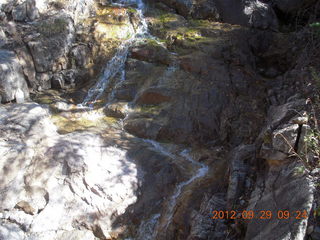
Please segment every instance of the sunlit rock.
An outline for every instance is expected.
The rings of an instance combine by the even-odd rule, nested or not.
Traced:
[[[20,65],[18,60],[13,52],[5,50],[0,50],[0,93],[2,102],[8,102],[17,99],[19,102],[29,98],[29,91]]]

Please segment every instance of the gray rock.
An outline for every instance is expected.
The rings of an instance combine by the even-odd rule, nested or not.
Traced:
[[[312,239],[320,239],[320,227],[319,226],[315,227],[315,228],[311,235]]]
[[[212,211],[226,211],[226,206],[225,195],[220,193],[212,196],[211,198],[207,198],[202,201],[199,212],[195,212],[192,217],[190,233],[187,239],[189,240],[196,239],[221,239],[226,238],[226,233],[227,227],[225,219],[218,219],[214,220],[210,218],[213,216]]]
[[[5,33],[2,27],[0,27],[0,47],[1,47],[7,43],[7,38]]]
[[[249,2],[245,5],[244,10],[244,14],[247,16],[249,25],[254,28],[265,29],[271,29],[275,30],[278,29],[278,20],[276,15],[270,5],[259,0],[254,0],[256,1],[246,1]]]
[[[241,193],[243,193],[245,185],[245,179],[249,169],[250,161],[254,158],[255,150],[256,149],[254,145],[240,145],[231,151],[229,158],[230,171],[229,180],[229,184],[227,194],[227,207],[232,210],[232,206],[238,201]]]
[[[27,84],[23,75],[21,67],[18,60],[13,52],[4,50],[0,50],[0,93],[2,100],[2,102],[6,102],[11,101],[16,99],[17,94],[19,95],[19,99],[29,99],[29,92]]]
[[[310,153],[308,147],[306,143],[306,139],[305,139],[310,133],[311,129],[309,125],[304,124],[300,126],[300,133],[297,152],[300,156],[306,156],[308,159],[309,155],[312,155],[312,153]],[[317,141],[315,138],[314,141]]]
[[[260,153],[260,157],[261,157],[268,160],[275,160],[279,161],[284,160],[290,155],[294,153],[295,153],[296,143],[298,135],[299,128],[299,124],[294,124],[290,125],[285,125],[280,127],[274,131],[270,134],[265,136],[264,142],[261,148]]]
[[[249,221],[245,239],[251,240],[266,239],[274,240],[279,239],[304,239],[307,227],[307,219],[303,217],[296,219],[297,211],[303,212],[304,210],[309,215],[312,206],[314,186],[310,178],[298,170],[304,166],[300,163],[294,162],[289,165],[281,166],[272,166],[264,179],[262,184],[257,186],[253,192],[247,210],[253,210],[256,216],[262,212],[260,211],[271,211],[273,216],[269,219],[263,219],[255,218]],[[285,211],[285,210],[289,211],[291,217],[287,219],[278,219],[278,211]],[[261,180],[264,178],[260,175]]]
[[[52,88],[51,87],[51,85],[52,73],[48,72],[49,73],[37,73],[36,75],[37,85],[39,86],[38,89],[40,91],[48,89]]]
[[[86,46],[82,45],[78,45],[78,46],[72,48],[70,52],[71,60],[72,61],[74,61],[74,65],[77,67],[83,68],[84,67],[88,64],[88,54],[89,50]]]
[[[6,21],[7,19],[6,14],[0,10],[0,21]]]
[[[100,225],[107,239],[109,237],[108,232],[112,232],[111,221],[111,215],[115,213],[122,214],[128,206],[137,200],[135,193],[137,184],[135,164],[128,162],[123,170],[128,172],[124,175],[117,171],[122,171],[120,166],[125,157],[125,152],[111,146],[104,148],[105,144],[103,140],[97,138],[98,135],[87,133],[77,133],[61,136],[56,133],[54,125],[50,122],[47,110],[36,104],[22,104],[6,107],[8,113],[0,117],[6,124],[0,126],[0,131],[5,134],[0,136],[1,151],[2,157],[0,161],[1,170],[0,187],[2,193],[0,197],[1,204],[0,212],[7,208],[10,214],[4,217],[8,220],[16,210],[27,213],[15,218],[20,226],[26,224],[32,216],[31,226],[26,231],[31,234],[48,232],[54,230],[77,231],[73,227],[74,221],[90,223],[95,208],[102,210],[95,221],[89,224],[93,229],[95,225]],[[100,159],[108,159],[105,166],[97,166],[102,163]],[[91,147],[85,149],[83,144],[87,141]],[[15,234],[15,230],[9,230],[7,234]],[[95,178],[98,174],[105,177]],[[127,184],[127,189],[121,182]],[[31,164],[35,167],[28,168]],[[98,155],[92,154],[95,151]],[[36,149],[31,149],[36,145]],[[96,152],[96,148],[101,150]],[[32,211],[33,216],[29,215]]]
[[[54,89],[64,89],[65,87],[65,82],[64,77],[62,73],[57,73],[53,75],[51,79],[51,87]]]
[[[17,224],[1,221],[0,222],[0,239],[6,239],[19,240],[23,240],[25,236],[24,237],[24,232]]]
[[[33,21],[39,18],[40,17],[39,10],[37,8],[36,4],[36,0],[27,0],[26,3],[26,12],[28,19],[28,20]]]
[[[276,7],[283,12],[288,13],[292,13],[296,12],[300,8],[304,6],[307,6],[315,2],[314,0],[273,0],[273,3],[275,6]]]
[[[102,138],[98,132],[75,132],[63,135],[59,135],[50,119],[49,110],[37,104],[30,103],[26,104],[6,105],[0,106],[0,147],[0,203],[0,235],[1,239],[32,239],[36,240],[55,239],[72,239],[76,240],[91,239],[98,236],[102,239],[110,239],[126,229],[122,226],[116,227],[117,221],[121,218],[121,224],[132,226],[133,220],[135,225],[139,224],[142,218],[146,218],[154,211],[159,209],[165,196],[172,193],[180,173],[173,159],[155,150],[153,146],[140,140],[131,138],[130,149],[126,145],[129,138],[122,143],[117,140],[116,146],[112,135]],[[145,205],[153,206],[146,210]],[[124,132],[117,132],[119,137]],[[66,109],[64,105],[60,108]]]
[[[276,15],[270,5],[264,1],[256,0],[241,1],[233,0],[217,0],[211,1],[207,0],[203,1],[198,0],[194,1],[170,0],[161,0],[166,4],[177,10],[180,15],[187,16],[191,16],[197,18],[204,19],[208,18],[218,20],[227,23],[249,26],[256,28],[267,29],[278,29],[278,20]]]
[[[312,225],[310,226],[308,226],[306,233],[306,234],[310,235],[314,230],[314,226]]]
[[[25,2],[13,8],[12,12],[12,16],[15,21],[25,21],[27,17],[27,3]]]
[[[26,47],[22,47],[20,48],[16,48],[15,51],[19,60],[19,62],[23,70],[23,72],[27,79],[29,84],[30,84],[31,88],[36,89],[39,84],[39,83],[36,78],[36,73],[34,63],[31,55],[30,54],[30,53]]]
[[[127,103],[123,102],[118,102],[120,103],[109,104],[104,108],[104,112],[106,115],[107,116],[111,117],[120,118],[122,119],[126,117],[127,105]]]
[[[132,116],[127,116],[129,117],[124,120],[124,129],[130,133],[142,138],[155,139],[157,139],[159,132],[162,128],[162,124],[158,122],[156,122],[151,119],[142,117],[137,119],[131,119]]]
[[[42,73],[54,70],[53,68],[56,63],[68,53],[72,43],[74,39],[74,28],[73,23],[71,18],[65,15],[61,14],[62,15],[55,16],[48,19],[37,23],[37,29],[40,34],[38,38],[28,42],[28,45],[34,61],[35,67],[37,72]]]
[[[71,69],[69,70],[64,70],[53,75],[53,76],[51,79],[51,84],[52,88],[57,89],[64,89],[75,86],[76,70]]]
[[[295,117],[295,116],[300,117],[304,110],[306,106],[306,100],[304,99],[296,99],[298,100],[291,101],[282,105],[276,106],[272,106],[269,108],[268,115],[268,124],[269,124],[271,128],[275,128],[279,126],[282,123],[288,122],[291,119]],[[293,122],[296,123],[298,122]]]

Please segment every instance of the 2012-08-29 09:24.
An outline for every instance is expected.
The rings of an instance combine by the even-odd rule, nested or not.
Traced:
[[[248,210],[239,211],[231,210],[229,211],[215,210],[211,212],[213,216],[212,215],[211,219],[243,219],[248,220],[255,219],[268,220],[273,218],[282,219],[286,220],[287,219],[293,218],[298,220],[301,219],[307,219],[308,217],[308,212],[305,210],[290,211],[288,210],[279,210],[275,212],[275,213],[270,210],[262,210],[258,211]]]

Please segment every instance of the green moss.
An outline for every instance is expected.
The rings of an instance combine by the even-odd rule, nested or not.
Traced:
[[[32,100],[40,104],[52,104],[56,102],[57,101],[63,100],[60,96],[59,92],[57,92],[53,90],[49,90],[45,93],[37,94],[31,96]]]
[[[135,14],[137,13],[137,10],[134,8],[128,8],[127,11],[128,13]]]
[[[57,127],[58,128],[58,132],[63,134],[70,133],[76,131],[82,131],[88,129],[88,128],[96,126],[96,125],[94,122],[84,118],[80,118],[75,120],[71,120],[60,115],[53,115],[51,118],[53,122]]]
[[[157,47],[160,45],[159,42],[153,39],[147,39],[147,44],[152,46]],[[161,42],[166,42],[163,40],[161,40]]]
[[[198,27],[196,28],[203,27],[208,28],[212,26],[213,23],[207,20],[199,20],[194,19],[190,20],[190,23],[192,27]]]
[[[263,137],[263,142],[266,144],[271,144],[272,142],[272,135],[269,133],[265,133]]]
[[[164,24],[175,21],[178,21],[178,19],[176,15],[175,14],[167,13],[163,13],[165,14],[161,14],[159,17],[159,20]]]
[[[44,97],[36,99],[36,102],[40,104],[50,104],[54,103],[54,99],[53,99],[49,97]]]
[[[80,117],[65,117],[58,114],[51,115],[51,119],[58,129],[58,133],[65,134],[77,131],[82,131],[87,130],[91,128],[98,129],[106,129],[108,126],[117,124],[118,122],[119,121],[115,118],[109,117],[101,117],[94,120],[89,119],[84,116]]]
[[[109,117],[103,117],[101,120],[105,123],[109,125],[113,125],[118,123],[118,119],[117,118]]]
[[[161,113],[160,112],[163,108],[163,106],[161,105],[143,105],[139,106],[137,110],[144,113],[157,114]]]

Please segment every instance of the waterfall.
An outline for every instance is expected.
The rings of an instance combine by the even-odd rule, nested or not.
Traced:
[[[121,71],[121,75],[120,79],[124,80],[125,76],[124,69],[127,58],[129,51],[129,49],[133,44],[146,37],[149,36],[147,23],[143,15],[144,10],[145,6],[142,0],[120,0],[112,3],[114,5],[121,6],[125,7],[134,4],[137,6],[137,13],[141,21],[134,35],[130,39],[126,40],[119,46],[115,55],[111,60],[107,63],[102,75],[98,81],[94,86],[90,88],[85,98],[82,103],[78,107],[83,107],[88,106],[92,108],[95,102],[102,96],[104,92],[108,87],[111,79],[115,77]]]

